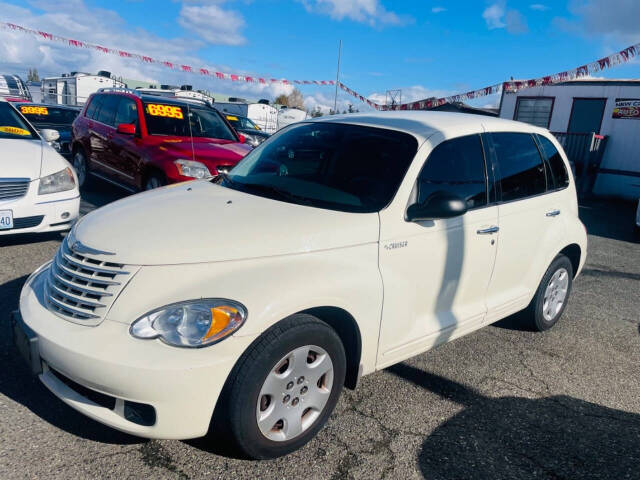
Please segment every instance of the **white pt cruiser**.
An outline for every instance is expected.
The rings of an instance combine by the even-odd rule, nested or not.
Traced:
[[[149,438],[190,439],[220,428],[241,451],[254,458],[270,458],[288,453],[307,443],[327,421],[344,386],[354,389],[359,378],[466,334],[521,310],[533,329],[547,330],[558,321],[566,306],[573,281],[586,260],[586,232],[579,218],[574,182],[561,147],[547,130],[495,118],[431,112],[392,112],[331,117],[289,126],[256,148],[229,173],[213,181],[198,181],[170,186],[117,201],[82,218],[66,238],[52,262],[43,265],[26,281],[13,322],[14,341],[43,383],[62,401],[97,421],[129,433]]]

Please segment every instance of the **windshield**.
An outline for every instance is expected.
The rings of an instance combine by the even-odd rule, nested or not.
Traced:
[[[0,138],[27,139],[31,139],[38,138],[33,130],[7,102],[0,102]]]
[[[235,129],[246,130],[261,130],[253,121],[246,117],[237,116],[231,115],[226,116],[227,119]]]
[[[289,202],[348,212],[376,212],[389,204],[401,182],[417,150],[417,140],[409,134],[385,129],[327,122],[299,124],[289,127],[265,142],[248,154],[227,176],[222,176],[221,184],[226,187]]]
[[[35,126],[44,125],[57,125],[70,126],[80,112],[72,109],[58,108],[45,105],[21,105],[19,108],[21,113]]]
[[[237,141],[236,137],[219,115],[216,110],[209,108],[196,107],[189,105],[150,103],[145,103],[144,110],[148,133],[152,135],[187,136],[211,138],[233,141]]]

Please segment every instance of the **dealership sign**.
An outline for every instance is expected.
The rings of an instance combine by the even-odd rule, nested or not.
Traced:
[[[640,99],[616,99],[612,117],[615,119],[633,119],[640,120]]]

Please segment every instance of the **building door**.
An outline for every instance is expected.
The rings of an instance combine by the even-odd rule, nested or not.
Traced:
[[[567,131],[571,133],[589,133],[594,132],[599,135],[606,104],[606,98],[574,98],[571,114]]]

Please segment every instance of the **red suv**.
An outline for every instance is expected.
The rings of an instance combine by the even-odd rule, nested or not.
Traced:
[[[101,91],[91,96],[81,113],[73,123],[73,164],[76,170],[80,187],[92,175],[120,185],[130,190],[146,190],[170,183],[214,176],[229,170],[252,149],[243,143],[245,139],[236,132],[216,109],[204,102],[138,94],[134,91]]]

